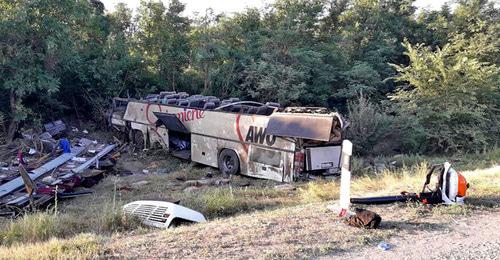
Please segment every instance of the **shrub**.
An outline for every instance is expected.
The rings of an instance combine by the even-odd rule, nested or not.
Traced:
[[[499,113],[500,95],[498,95],[498,82],[500,71],[497,65],[479,61],[474,56],[469,57],[467,52],[460,50],[460,46],[469,44],[463,39],[459,41],[453,41],[442,48],[434,51],[421,44],[414,46],[407,42],[404,45],[407,50],[406,54],[411,62],[408,66],[401,66],[393,65],[399,74],[395,79],[400,82],[410,83],[399,88],[391,98],[399,107],[399,112],[403,115],[411,115],[425,130],[428,151],[433,152],[482,151],[489,147],[495,146],[500,135],[499,126],[500,118]]]
[[[363,155],[372,154],[375,147],[378,143],[385,143],[389,148],[383,149],[381,150],[391,150],[395,145],[392,139],[387,138],[395,134],[393,125],[394,121],[392,117],[385,114],[380,111],[380,108],[373,104],[364,96],[360,96],[355,102],[350,102],[348,105],[348,113],[350,125],[348,129],[347,137],[354,143],[355,149],[355,153]]]

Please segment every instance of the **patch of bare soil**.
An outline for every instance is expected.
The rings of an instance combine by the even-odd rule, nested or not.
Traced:
[[[452,218],[445,218],[443,223],[437,224],[432,224],[437,228],[431,228],[422,230],[416,229],[415,230],[407,229],[386,241],[393,247],[386,252],[372,246],[364,247],[360,249],[336,255],[346,259],[437,259],[500,259],[500,235],[497,230],[500,225],[500,210],[497,208],[489,212],[482,212],[458,219]],[[326,258],[334,257],[332,255]]]
[[[456,256],[457,260],[469,256],[475,258],[474,250],[483,247],[488,248],[487,258],[498,258],[498,251],[499,234],[494,231],[500,223],[499,210],[495,209],[491,212],[479,212],[467,217],[434,216],[416,217],[410,213],[407,205],[380,206],[368,208],[379,213],[383,219],[381,228],[377,230],[365,230],[347,226],[339,222],[334,213],[326,209],[326,204],[320,203],[256,213],[217,220],[206,223],[144,234],[135,234],[119,235],[113,238],[107,250],[107,257],[144,258],[221,258],[225,259],[272,258],[293,258],[312,257],[358,259],[403,259],[407,258],[420,259]],[[384,240],[394,247],[388,251],[383,251],[377,248],[377,244]]]

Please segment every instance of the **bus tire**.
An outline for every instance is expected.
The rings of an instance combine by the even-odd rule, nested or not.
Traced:
[[[219,170],[221,171],[224,176],[228,176],[237,174],[239,170],[240,166],[240,164],[238,156],[233,150],[229,149],[223,149],[220,153],[218,157],[218,162]]]
[[[133,132],[132,139],[134,146],[135,149],[139,150],[143,150],[145,146],[144,147],[145,142],[144,141],[144,137],[143,133],[139,130],[132,130]]]

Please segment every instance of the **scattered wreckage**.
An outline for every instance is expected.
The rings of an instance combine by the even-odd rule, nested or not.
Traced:
[[[23,134],[21,144],[2,156],[3,158],[11,156],[8,163],[3,163],[0,175],[0,215],[14,217],[25,211],[43,207],[58,199],[63,199],[92,194],[91,190],[79,188],[83,187],[87,188],[97,183],[104,171],[96,170],[110,164],[108,159],[102,160],[117,148],[117,144],[106,144],[84,138],[73,138],[73,146],[67,138],[61,138],[57,141],[52,137],[63,136],[67,126],[59,120],[45,125],[46,132],[39,135],[29,131]],[[17,152],[17,156],[14,160],[12,154]],[[30,151],[24,154],[23,150]]]
[[[16,217],[34,209],[44,208],[59,199],[64,199],[93,194],[92,190],[81,188],[89,188],[100,180],[108,166],[113,166],[114,162],[125,145],[109,144],[100,143],[84,138],[74,138],[72,143],[65,137],[66,125],[59,120],[45,125],[46,132],[38,135],[31,130],[24,133],[21,142],[1,157],[11,156],[10,163],[4,163],[0,175],[0,216],[11,217]],[[124,213],[138,217],[146,225],[162,228],[166,228],[186,223],[199,222],[206,222],[205,218],[201,213],[170,202],[152,201],[137,201],[126,204],[123,208]],[[17,157],[12,159],[12,154],[17,152]],[[62,137],[57,141],[52,137]],[[22,150],[30,150],[26,155]]]
[[[347,124],[340,115],[325,108],[305,107],[293,107],[283,108],[280,104],[271,102],[263,103],[248,101],[241,101],[237,98],[222,100],[212,96],[190,95],[184,92],[162,92],[159,94],[149,95],[144,99],[138,100],[134,99],[114,98],[112,111],[109,116],[110,125],[132,141],[139,148],[146,148],[159,144],[170,151],[175,156],[220,169],[223,174],[228,175],[239,173],[243,175],[283,182],[291,182],[309,174],[317,174],[325,176],[339,175],[344,133]]]

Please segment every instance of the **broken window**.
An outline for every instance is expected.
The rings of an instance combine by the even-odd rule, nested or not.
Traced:
[[[276,167],[280,167],[281,163],[281,152],[261,148],[254,146],[252,146],[250,150],[249,160],[255,162]]]

